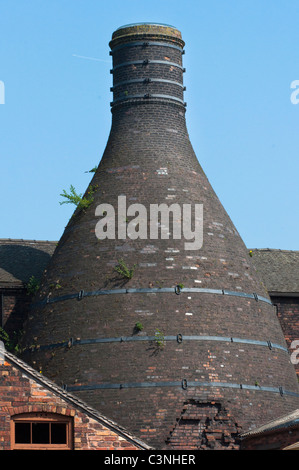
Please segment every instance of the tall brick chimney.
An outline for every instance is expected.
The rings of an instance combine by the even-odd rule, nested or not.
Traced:
[[[232,436],[241,426],[244,431],[296,409],[299,403],[298,384],[275,309],[251,262],[247,249],[211,186],[193,151],[186,128],[182,61],[184,44],[180,31],[169,25],[140,23],[121,27],[114,32],[110,44],[113,66],[112,127],[103,156],[86,192],[87,208],[77,207],[58,244],[25,327],[23,359],[47,376],[156,448],[204,448],[207,440],[205,432],[212,419],[226,416],[232,426]],[[186,205],[203,207],[203,244],[194,249],[186,249],[186,238],[172,236],[171,230],[155,238],[138,236],[134,210],[141,205],[149,212],[151,205],[164,204],[181,209]],[[100,240],[96,232],[97,224],[108,217],[109,207],[115,208],[116,236]],[[118,211],[119,200],[126,201],[129,213]],[[178,227],[181,219],[174,217],[174,226]],[[162,221],[158,228],[165,229]]]

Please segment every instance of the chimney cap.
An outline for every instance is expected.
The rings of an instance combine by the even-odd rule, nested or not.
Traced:
[[[121,29],[138,26],[144,25],[157,26],[169,27],[174,29],[178,29],[172,25],[161,23],[145,22],[142,22],[138,23],[133,23],[121,26],[115,30],[117,31]]]
[[[111,41],[109,46],[113,46],[120,42],[136,40],[136,38],[141,37],[145,38],[154,37],[158,39],[174,41],[178,43],[183,47],[184,45],[182,38],[181,32],[175,27],[171,25],[161,23],[151,22],[139,22],[141,23],[136,23],[124,25],[118,28],[113,32]]]

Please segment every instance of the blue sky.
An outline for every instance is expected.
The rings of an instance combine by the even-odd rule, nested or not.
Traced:
[[[108,44],[115,29],[125,24],[139,22],[154,22],[172,24],[180,30],[186,43],[184,59],[186,70],[184,76],[187,126],[196,155],[221,201],[248,247],[298,250],[299,220],[298,216],[299,130],[299,105],[291,103],[291,83],[299,78],[299,0],[207,0],[203,1],[153,0],[149,2],[110,0],[0,0],[0,81],[5,87],[5,103],[0,105],[1,212],[0,237],[58,241],[73,211],[70,205],[60,205],[62,190],[73,184],[79,192],[84,192],[91,176],[86,172],[99,163],[106,144],[111,124],[110,108],[112,77],[110,73],[111,63]]]

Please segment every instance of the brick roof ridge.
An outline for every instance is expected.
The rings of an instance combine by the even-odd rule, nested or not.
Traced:
[[[6,238],[0,238],[0,245],[3,244],[16,244],[25,243],[25,244],[29,243],[48,244],[55,244],[58,242],[55,240],[44,240],[28,239],[24,239]]]
[[[276,248],[250,248],[250,250],[255,251],[261,252],[263,251],[274,252],[291,253],[299,253],[299,250],[282,249]]]
[[[153,450],[153,447],[149,446],[138,438],[134,436],[128,431],[110,419],[104,416],[99,412],[74,395],[68,392],[58,385],[34,369],[18,357],[6,350],[4,350],[4,357],[8,359],[8,362],[12,362],[18,368],[23,370],[28,375],[55,393],[59,395],[64,399],[70,402],[73,406],[81,408],[85,412],[94,419],[98,421],[102,424],[123,437],[124,438],[129,440],[134,444],[144,450]]]

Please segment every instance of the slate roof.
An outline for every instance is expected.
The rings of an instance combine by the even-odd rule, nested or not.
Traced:
[[[58,241],[47,241],[15,239],[0,239],[0,287],[19,287],[27,283],[32,275],[39,279],[50,260]],[[295,251],[274,249],[252,249],[252,259],[262,280],[270,294],[275,293],[288,294],[295,293],[299,294],[299,251]]]
[[[299,251],[294,251],[274,249],[252,249],[252,259],[260,276],[267,288],[269,294],[280,293],[285,294],[290,293],[299,293]]]
[[[0,239],[0,287],[19,287],[27,283],[32,275],[37,279],[39,279],[50,260],[54,252],[57,242],[55,241],[47,241],[8,239]]]
[[[32,368],[23,361],[8,351],[4,350],[2,353],[6,361],[23,372],[27,376],[39,383],[44,387],[48,389],[52,392],[71,404],[71,405],[87,414],[94,419],[124,438],[131,442],[142,450],[149,450],[154,448],[149,446],[138,438],[134,436],[122,427],[117,424],[113,421],[107,418],[97,411],[75,396],[71,394]]]
[[[276,419],[269,422],[264,425],[242,434],[241,437],[243,439],[251,437],[273,431],[278,430],[293,428],[299,428],[299,409],[296,409],[295,411],[289,414]]]

